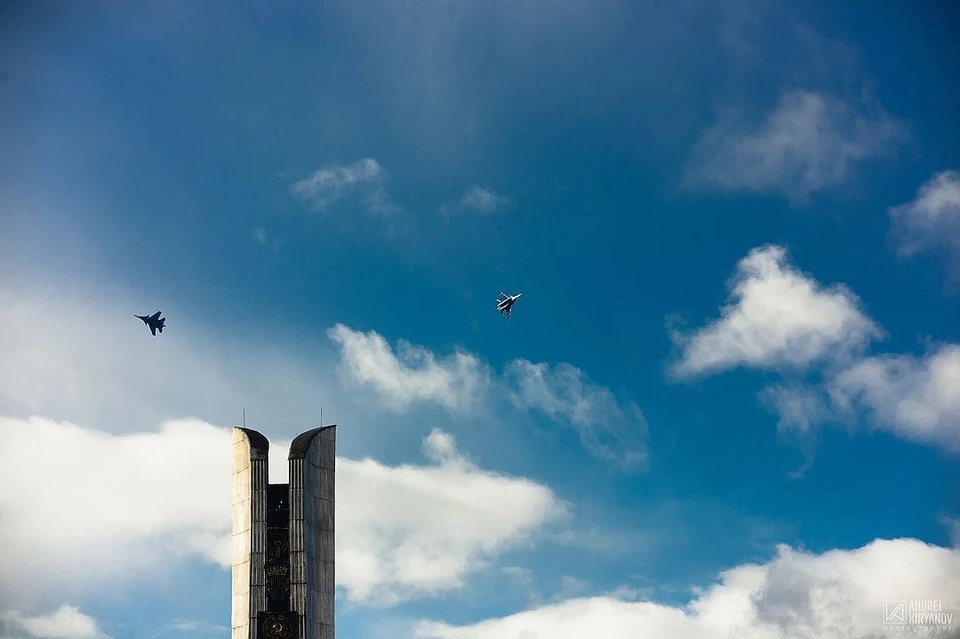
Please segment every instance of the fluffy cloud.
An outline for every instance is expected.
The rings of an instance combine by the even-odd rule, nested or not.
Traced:
[[[532,363],[522,358],[512,362],[504,372],[504,382],[509,390],[509,396],[516,407],[523,410],[537,410],[562,423],[568,423],[576,428],[586,449],[598,458],[617,463],[627,470],[644,468],[647,461],[645,442],[647,424],[642,412],[631,400],[621,405],[610,390],[595,383],[579,368],[563,363],[551,368],[547,363]]]
[[[68,605],[64,605],[52,613],[45,615],[29,616],[15,610],[0,613],[0,621],[6,628],[6,633],[17,633],[13,636],[26,636],[41,639],[110,639],[101,630],[96,620],[81,612],[79,608]]]
[[[740,261],[730,284],[730,302],[722,308],[720,319],[688,335],[674,335],[675,341],[683,348],[681,357],[671,369],[676,377],[687,377],[718,372],[739,366],[773,369],[801,369],[815,362],[849,352],[882,335],[880,328],[860,311],[858,297],[842,286],[823,287],[788,263],[786,250],[778,246],[765,246],[752,251]]]
[[[783,193],[793,204],[802,204],[814,195],[838,187],[847,181],[856,165],[872,158],[892,153],[905,136],[904,126],[885,113],[879,105],[866,103],[859,109],[839,99],[806,91],[792,91],[783,94],[774,108],[759,124],[746,124],[728,114],[705,133],[692,152],[692,161],[685,178],[688,186],[715,188],[724,191],[750,191],[760,193]]]
[[[842,411],[847,411],[856,406],[868,411],[876,425],[915,441],[938,444],[954,452],[960,452],[960,345],[949,344],[923,357],[887,355],[866,358],[838,374],[827,383],[833,403]]]
[[[230,483],[230,439],[228,431],[193,420],[166,423],[158,432],[117,436],[68,423],[36,418],[25,420],[0,418],[0,547],[0,600],[10,596],[28,586],[42,591],[44,583],[80,584],[89,579],[97,582],[106,577],[129,576],[147,568],[156,569],[181,556],[199,554],[229,567]]]
[[[330,336],[340,347],[342,356],[341,369],[347,378],[372,390],[392,409],[405,410],[416,402],[433,402],[455,411],[472,408],[489,388],[499,388],[517,410],[541,412],[555,421],[569,425],[577,430],[586,449],[598,458],[616,463],[628,471],[643,468],[646,462],[646,422],[640,408],[628,399],[621,402],[607,389],[594,382],[581,370],[565,362],[555,366],[518,359],[507,365],[500,376],[495,376],[492,370],[476,356],[459,350],[442,359],[428,349],[399,340],[395,353],[385,338],[374,331],[364,333],[339,324],[329,331]]]
[[[889,212],[892,222],[894,235],[898,241],[900,255],[909,256],[926,251],[945,253],[953,266],[960,266],[960,171],[944,171],[935,175],[919,188],[916,197],[912,202],[891,208]]]
[[[156,570],[186,556],[201,557],[227,568],[230,564],[230,492],[231,432],[193,419],[167,423],[158,432],[117,435],[38,418],[26,420],[2,418],[0,422],[0,553],[0,600],[53,590],[83,589],[104,578],[128,577],[145,569]],[[373,460],[338,459],[337,497],[354,505],[337,516],[338,583],[352,601],[395,601],[459,586],[465,577],[506,548],[530,538],[542,526],[564,512],[564,506],[548,488],[525,479],[501,476],[476,467],[459,453],[451,436],[435,430],[423,444],[431,465],[390,467]],[[286,441],[271,445],[271,479],[275,482],[285,466]]]
[[[451,436],[435,429],[424,442],[424,452],[434,465],[424,467],[406,466],[391,468],[369,459],[360,461],[338,460],[338,496],[353,505],[338,514],[338,583],[345,587],[350,599],[386,603],[461,586],[464,576],[480,568],[486,559],[526,539],[546,523],[563,514],[564,507],[548,488],[527,480],[507,477],[480,470],[459,453]]]
[[[884,600],[941,600],[943,612],[949,617],[953,629],[925,636],[954,637],[960,622],[954,614],[960,611],[960,552],[911,540],[879,540],[853,551],[838,550],[816,555],[781,546],[777,556],[765,565],[743,565],[722,573],[718,583],[698,594],[688,606],[681,608],[645,601],[631,601],[609,596],[577,599],[467,626],[456,626],[434,622],[421,622],[414,632],[422,639],[481,639],[506,637],[520,639],[560,639],[599,636],[608,639],[632,639],[636,637],[664,637],[701,639],[877,639],[884,635]]]
[[[471,210],[479,213],[486,214],[491,213],[508,205],[510,201],[506,197],[499,194],[492,190],[475,185],[468,190],[462,197],[459,203],[461,209]]]
[[[328,331],[328,335],[340,347],[342,355],[341,369],[348,378],[375,391],[392,409],[403,410],[418,402],[436,402],[452,410],[466,408],[485,389],[489,374],[487,368],[476,356],[460,351],[440,360],[430,350],[400,340],[395,352],[383,337],[374,331],[367,332],[355,331],[342,324],[338,324]]]
[[[921,357],[890,354],[864,357],[824,371],[822,381],[817,384],[780,384],[765,389],[761,394],[761,399],[780,416],[779,426],[782,432],[797,435],[806,442],[816,426],[823,423],[863,421],[871,427],[888,431],[912,441],[939,446],[949,452],[960,453],[960,345],[947,344]]]
[[[396,209],[388,200],[385,186],[389,177],[385,169],[371,157],[345,165],[330,165],[322,167],[306,178],[293,184],[290,189],[293,195],[308,203],[316,210],[324,210],[342,198],[352,194],[357,193],[367,210],[372,213],[388,213]]]
[[[686,336],[674,336],[684,351],[670,371],[678,377],[691,377],[741,366],[795,372],[820,363],[821,383],[804,385],[794,380],[769,386],[760,393],[761,400],[779,415],[780,432],[797,435],[807,444],[815,426],[822,423],[854,418],[865,412],[871,424],[914,441],[939,445],[950,451],[960,451],[960,345],[948,344],[922,358],[903,355],[864,356],[860,351],[870,340],[882,337],[882,330],[860,311],[857,296],[839,285],[826,289],[788,264],[784,249],[775,246],[756,249],[740,262],[731,286],[731,303],[722,309],[720,319]]]

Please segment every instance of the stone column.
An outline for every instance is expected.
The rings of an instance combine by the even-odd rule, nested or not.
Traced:
[[[257,639],[257,615],[266,608],[265,578],[264,567],[266,544],[266,499],[268,479],[267,459],[269,443],[263,435],[253,430],[234,427],[233,432],[232,531],[232,639]]]
[[[296,611],[299,617],[300,635],[303,639],[334,639],[334,606],[335,602],[334,539],[336,438],[336,426],[328,426],[303,433],[292,442],[289,457],[290,493],[290,545],[291,585],[290,598],[291,610]]]

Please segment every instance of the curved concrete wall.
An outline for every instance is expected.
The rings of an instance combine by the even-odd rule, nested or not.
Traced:
[[[267,459],[269,443],[263,435],[253,430],[234,427],[233,431],[232,538],[232,639],[257,639],[257,613],[266,609],[266,601],[264,565],[266,544],[266,495],[268,479]]]
[[[303,433],[292,442],[289,459],[290,495],[290,518],[291,610],[296,611],[300,622],[300,637],[307,639],[334,639],[335,570],[334,565],[336,426],[328,426]]]

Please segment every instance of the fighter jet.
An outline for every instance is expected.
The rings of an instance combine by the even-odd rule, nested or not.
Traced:
[[[497,309],[502,316],[505,312],[508,319],[510,318],[512,313],[512,309],[517,300],[522,296],[522,292],[512,296],[502,292],[497,300]]]
[[[152,316],[146,316],[136,315],[134,316],[140,319],[150,328],[152,335],[156,336],[158,330],[161,334],[165,326],[166,318],[161,318],[161,311],[157,311]]]

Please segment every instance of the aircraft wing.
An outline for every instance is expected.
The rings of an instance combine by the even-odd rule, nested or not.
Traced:
[[[150,324],[150,328],[152,335],[156,336],[156,326],[152,324]]]
[[[152,321],[153,320],[157,320],[161,314],[161,311],[157,311],[156,313],[151,316]]]

